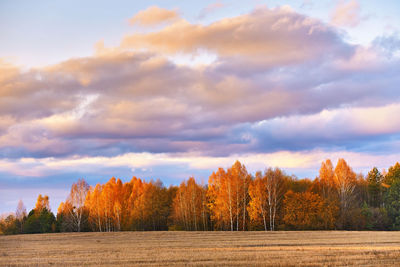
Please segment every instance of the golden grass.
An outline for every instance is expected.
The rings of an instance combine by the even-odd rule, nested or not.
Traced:
[[[154,266],[180,266],[184,265],[195,266],[349,266],[400,266],[400,232],[358,232],[336,231],[314,231],[310,232],[126,232],[104,233],[73,233],[0,236],[0,266],[82,266],[135,266],[139,265]]]

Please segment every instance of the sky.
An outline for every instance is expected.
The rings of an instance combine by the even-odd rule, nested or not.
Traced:
[[[400,15],[400,4],[397,0],[377,1],[373,0],[213,1],[60,1],[2,0],[0,8],[0,213],[14,211],[19,200],[23,200],[28,210],[32,209],[38,194],[48,194],[53,212],[67,196],[72,183],[83,177],[90,185],[107,182],[113,176],[128,181],[134,176],[146,179],[161,179],[166,186],[176,185],[193,175],[200,182],[207,183],[209,175],[219,167],[227,168],[239,159],[251,173],[270,167],[280,167],[290,176],[315,178],[322,161],[329,158],[334,162],[343,157],[356,172],[367,173],[372,167],[387,168],[400,160]]]

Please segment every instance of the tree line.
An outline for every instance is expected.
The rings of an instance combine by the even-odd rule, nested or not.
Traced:
[[[237,161],[228,169],[220,168],[211,174],[207,184],[198,183],[192,176],[178,186],[165,187],[160,180],[147,182],[134,176],[131,181],[125,183],[113,177],[107,183],[90,186],[82,178],[72,185],[69,195],[65,201],[61,203],[55,216],[50,209],[48,196],[39,195],[34,209],[27,213],[21,200],[18,205],[15,213],[0,220],[0,233],[4,234],[93,231],[103,232],[116,231],[144,231],[167,230],[205,231],[214,230],[235,231],[258,230],[272,231],[279,230],[400,230],[400,164],[398,163],[381,173],[375,166],[366,176],[354,172],[344,159],[339,159],[335,167],[329,159],[322,163],[318,176],[314,180],[302,179],[286,175],[280,168],[269,168],[262,172],[257,172],[253,175],[249,174],[245,166]]]

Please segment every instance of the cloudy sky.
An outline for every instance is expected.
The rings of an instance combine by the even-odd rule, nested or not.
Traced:
[[[166,185],[177,184],[192,175],[205,182],[216,167],[228,167],[237,159],[241,160],[251,172],[277,166],[299,177],[315,178],[322,160],[345,158],[355,171],[366,173],[371,167],[387,168],[400,159],[400,4],[397,0],[377,1],[373,0],[223,1],[77,1],[28,1],[2,0],[0,6],[0,212],[14,211],[19,198],[31,209],[39,193],[48,194],[53,211],[67,195],[71,184],[79,178],[84,178],[92,185],[105,182],[114,175],[127,182],[133,176],[149,179],[160,178]]]

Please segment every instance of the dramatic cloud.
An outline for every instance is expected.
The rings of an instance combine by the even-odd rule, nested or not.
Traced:
[[[259,8],[248,14],[220,20],[208,25],[197,25],[181,20],[151,32],[126,36],[119,48],[105,48],[103,43],[98,44],[102,51],[92,57],[73,59],[44,68],[25,71],[3,62],[0,66],[0,156],[4,158],[34,157],[43,158],[51,157],[60,158],[74,156],[116,156],[128,153],[196,153],[209,156],[226,156],[243,153],[267,153],[283,150],[293,151],[323,148],[328,150],[343,147],[350,149],[367,149],[371,142],[389,135],[396,140],[399,129],[385,117],[398,112],[399,60],[395,57],[388,58],[380,45],[368,47],[351,45],[342,40],[341,36],[333,27],[295,12],[286,7],[274,9]],[[179,53],[196,54],[200,51],[216,54],[214,61],[206,65],[177,64],[171,54]],[[137,15],[142,17],[152,11],[161,9],[153,7]]]
[[[400,122],[395,115],[400,112],[398,91],[400,62],[396,55],[398,48],[396,38],[377,38],[373,45],[368,47],[346,43],[335,27],[297,13],[287,7],[273,9],[259,8],[248,14],[222,19],[207,25],[193,24],[178,17],[176,12],[152,7],[134,16],[136,23],[149,25],[158,22],[171,22],[143,33],[135,33],[123,39],[120,46],[107,48],[102,41],[97,44],[98,52],[91,57],[73,59],[43,68],[26,70],[0,61],[0,165],[3,172],[18,176],[47,176],[63,174],[66,169],[78,169],[84,173],[102,167],[114,170],[123,167],[136,170],[153,166],[178,166],[183,169],[211,169],[220,165],[227,166],[237,158],[253,168],[262,168],[266,165],[294,169],[309,166],[313,168],[326,157],[349,157],[356,162],[365,157],[371,157],[371,162],[381,163],[384,151],[392,162],[400,145]],[[176,59],[181,55],[198,56],[213,55],[213,60],[202,64],[187,64]]]
[[[165,22],[170,22],[176,20],[178,17],[178,12],[175,10],[169,10],[157,7],[158,6],[152,6],[144,10],[139,12],[129,20],[130,24],[132,25],[139,24],[137,25],[147,26],[151,26],[159,24]]]

